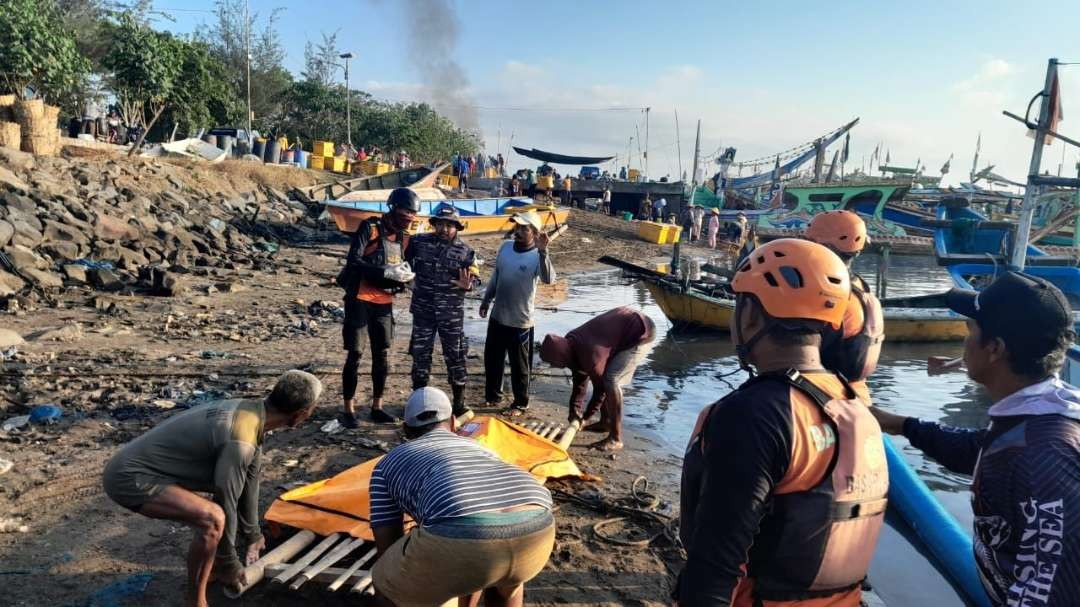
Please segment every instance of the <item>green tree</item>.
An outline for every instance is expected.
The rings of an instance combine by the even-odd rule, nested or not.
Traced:
[[[56,4],[50,0],[3,0],[0,9],[0,76],[6,90],[22,95],[29,87],[50,103],[71,105],[84,82],[90,66],[88,61],[78,53],[73,33],[66,28]]]
[[[335,64],[341,61],[339,57],[340,53],[337,44],[338,31],[331,34],[322,33],[322,42],[316,45],[309,41],[305,44],[305,67],[302,76],[305,81],[314,82],[326,86],[332,85],[335,79]]]
[[[164,32],[157,32],[137,22],[129,15],[122,15],[116,24],[111,27],[109,49],[103,61],[104,66],[110,70],[112,87],[117,96],[123,117],[128,124],[140,124],[145,126],[144,132],[128,154],[133,154],[174,97],[176,85],[183,68],[185,43]]]
[[[248,48],[250,40],[250,68],[251,108],[259,127],[268,126],[279,118],[283,96],[292,84],[292,76],[283,66],[285,52],[275,26],[280,9],[271,11],[260,31],[252,31],[260,19],[257,13],[247,15],[244,0],[217,0],[214,13],[214,21],[200,32],[199,40],[206,43],[212,55],[225,64],[231,86],[240,100],[245,100],[247,93]]]
[[[203,42],[177,40],[177,49],[180,55],[180,72],[172,91],[171,100],[159,123],[187,134],[193,134],[198,128],[234,124],[241,120],[244,111],[241,100],[237,98],[229,80],[226,66],[211,54]],[[161,129],[162,138],[169,136],[167,130]]]

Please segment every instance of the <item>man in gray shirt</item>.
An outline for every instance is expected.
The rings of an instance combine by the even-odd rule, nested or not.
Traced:
[[[291,370],[279,378],[268,398],[224,400],[203,405],[171,417],[123,447],[106,465],[102,483],[108,496],[121,505],[146,517],[177,521],[194,528],[195,534],[188,555],[188,583],[184,604],[189,607],[206,607],[206,589],[212,574],[229,588],[245,585],[244,566],[256,561],[265,544],[258,525],[259,476],[261,448],[266,431],[299,425],[311,415],[323,387],[318,378],[303,371]],[[247,546],[244,562],[237,556],[238,538]],[[212,493],[212,501],[195,493]]]
[[[543,230],[543,222],[535,210],[513,215],[515,225],[514,239],[503,243],[496,257],[494,271],[490,279],[479,310],[481,318],[486,318],[491,310],[484,352],[486,379],[485,396],[488,406],[496,406],[501,402],[504,362],[509,354],[514,399],[511,406],[511,414],[518,414],[527,408],[533,338],[534,299],[538,280],[551,285],[555,280],[555,272],[547,252],[549,237]]]

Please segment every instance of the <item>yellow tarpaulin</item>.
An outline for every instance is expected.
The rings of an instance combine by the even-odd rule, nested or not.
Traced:
[[[321,535],[340,532],[359,538],[374,540],[369,524],[370,503],[368,491],[372,472],[380,456],[349,469],[329,479],[319,481],[284,493],[271,506],[266,515],[267,521],[310,530]],[[570,458],[567,452],[552,441],[544,438],[520,426],[490,417],[477,417],[463,425],[457,432],[461,435],[473,438],[493,451],[506,462],[523,468],[543,482],[550,478],[572,477],[589,480]]]

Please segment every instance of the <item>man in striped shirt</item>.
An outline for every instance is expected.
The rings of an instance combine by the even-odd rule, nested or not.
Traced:
[[[427,387],[414,391],[405,407],[405,435],[410,441],[391,450],[374,468],[370,485],[371,521],[379,556],[373,571],[374,586],[381,604],[403,607],[454,604],[459,597],[474,605],[483,593],[484,604],[491,607],[523,605],[523,584],[537,575],[546,564],[554,545],[555,529],[550,492],[527,472],[504,461],[474,440],[457,435],[450,399],[441,390]],[[403,515],[407,514],[418,524],[406,537]]]

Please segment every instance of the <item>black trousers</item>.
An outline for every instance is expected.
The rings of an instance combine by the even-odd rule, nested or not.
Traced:
[[[388,355],[394,332],[394,322],[392,314],[392,304],[378,304],[347,297],[345,303],[345,321],[343,327],[343,346],[347,353],[346,361],[342,372],[343,396],[344,400],[350,400],[355,397],[358,380],[359,365],[364,349],[363,333],[366,332],[370,343],[372,360],[371,373],[373,398],[382,398],[389,371]]]
[[[533,329],[504,326],[490,319],[487,331],[484,355],[486,377],[485,390],[485,398],[488,403],[499,402],[502,397],[502,386],[504,374],[504,362],[508,355],[510,363],[512,388],[514,397],[512,406],[523,408],[528,406],[529,402],[528,394],[531,368],[531,357],[533,338]]]

